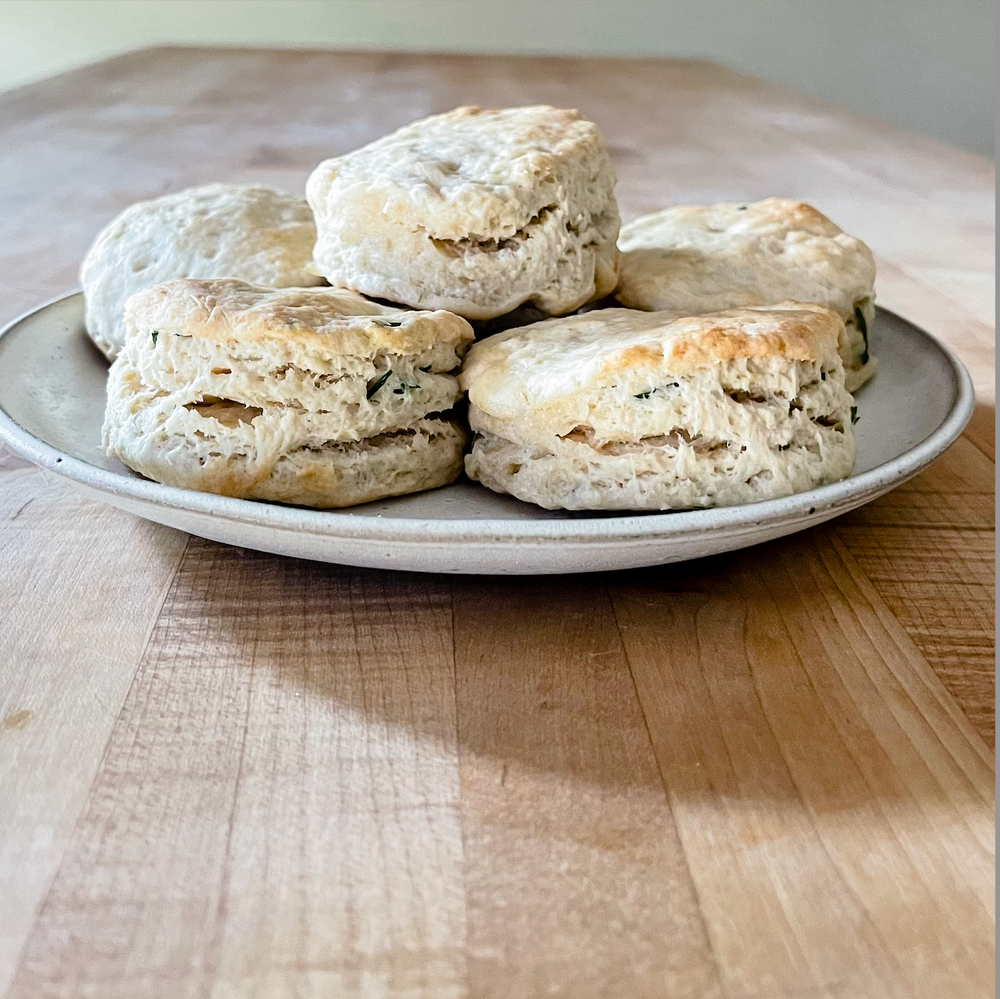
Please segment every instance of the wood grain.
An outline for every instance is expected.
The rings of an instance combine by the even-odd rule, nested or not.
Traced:
[[[875,654],[869,632],[881,629],[888,613],[855,590],[849,567],[818,530],[809,539],[770,545],[770,571],[762,576],[757,562],[745,554],[708,560],[658,585],[648,576],[611,586],[627,654],[650,726],[666,788],[729,994],[790,994],[802,987],[811,995],[941,996],[954,986],[957,994],[984,995],[991,979],[988,936],[992,926],[992,858],[986,809],[993,784],[987,757],[965,717],[940,705],[939,683],[904,637],[891,635],[899,644],[891,657]],[[922,812],[937,827],[930,837],[913,818]],[[749,870],[754,892],[730,890]],[[929,955],[925,943],[933,935],[941,952]],[[912,913],[906,927],[899,925],[900,912]]]
[[[989,745],[994,746],[995,650],[995,560],[993,463],[966,439],[961,439],[927,471],[876,502],[837,521],[834,530],[859,567]]]
[[[444,582],[411,589],[400,576],[352,571],[253,554],[192,539],[119,718],[80,823],[43,909],[10,996],[239,996],[251,980],[257,994],[455,996],[464,994],[464,910],[450,598]],[[245,599],[251,589],[281,627],[259,628],[261,605]]]
[[[711,560],[623,574],[503,580],[380,573],[295,562],[187,538],[81,498],[65,484],[0,453],[0,993],[8,998],[373,997],[500,999],[534,996],[723,999],[984,999],[992,994],[994,505],[993,167],[985,161],[705,63],[170,49],[134,54],[0,96],[0,311],[8,317],[74,285],[77,264],[96,229],[128,202],[200,181],[259,180],[299,190],[311,166],[417,117],[461,103],[576,105],[602,125],[618,169],[624,217],[674,202],[789,195],[811,200],[875,249],[880,302],[942,337],[970,366],[980,404],[965,437],[925,473],[873,504],[800,536]]]
[[[662,789],[645,722],[607,595],[590,580],[561,579],[556,590],[544,580],[474,580],[455,591],[455,640],[469,931],[469,994],[482,997],[612,995],[655,995],[670,981],[673,997],[698,999],[723,996],[690,875]]]
[[[92,781],[186,542],[185,536],[83,498],[54,478],[24,467],[0,469],[0,604],[4,608],[0,628],[0,853],[0,990],[5,989],[42,897],[48,889],[88,797]],[[135,558],[136,549],[145,553],[140,563]]]

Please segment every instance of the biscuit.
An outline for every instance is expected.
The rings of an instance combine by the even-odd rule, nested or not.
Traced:
[[[574,111],[539,106],[495,110],[465,107],[413,123],[352,153],[319,163],[307,182],[306,195],[315,215],[318,235],[314,256],[316,268],[333,284],[421,309],[446,309],[469,319],[492,319],[529,302],[547,314],[560,315],[611,292],[617,281],[619,215],[614,195],[615,174],[598,127]]]
[[[784,496],[847,477],[853,467],[852,398],[846,389],[839,345],[845,334],[842,319],[825,307],[786,303],[766,309],[739,309],[693,318],[672,313],[611,309],[552,320],[498,334],[471,347],[460,380],[469,395],[469,420],[475,435],[465,471],[489,488],[550,509],[589,510],[662,510],[735,505]]]
[[[616,298],[623,306],[645,310],[674,310],[690,316],[745,306],[762,306],[786,300],[820,303],[834,310],[845,322],[849,335],[843,359],[848,390],[855,391],[875,372],[875,362],[869,352],[869,333],[874,317],[875,264],[871,251],[862,241],[850,236],[811,206],[789,199],[771,198],[751,204],[724,203],[707,206],[677,206],[637,219],[622,227],[619,244],[622,253]]]
[[[316,230],[309,207],[302,198],[262,186],[213,184],[177,192],[130,206],[100,232],[83,261],[80,276],[85,298],[87,331],[101,350],[113,361],[124,341],[124,305],[129,296],[145,287],[180,278],[233,278],[271,287],[322,285],[325,281],[309,269]]]
[[[448,313],[398,310],[373,303],[350,291],[329,288],[272,290],[232,280],[178,280],[140,291],[126,303],[127,343],[110,371],[103,437],[106,452],[140,473],[165,484],[231,496],[328,508],[341,507],[448,484],[460,474],[467,434],[449,412],[461,396],[456,373],[473,334],[466,320]]]

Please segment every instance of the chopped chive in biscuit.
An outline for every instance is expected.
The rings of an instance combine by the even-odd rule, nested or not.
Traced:
[[[855,304],[854,309],[854,316],[855,324],[863,339],[863,348],[860,358],[862,364],[867,364],[869,359],[869,346],[868,325],[862,308],[870,301],[866,299]]]
[[[366,397],[370,400],[374,397],[383,386],[392,374],[390,369],[378,377],[368,382]]]
[[[641,393],[634,395],[634,398],[642,400],[650,398],[650,396],[656,393],[670,389],[679,387],[679,382],[672,382],[663,386],[659,386]]]

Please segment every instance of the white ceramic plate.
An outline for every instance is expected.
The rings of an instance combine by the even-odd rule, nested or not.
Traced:
[[[71,480],[89,494],[145,518],[216,541],[269,552],[350,565],[455,573],[552,573],[618,569],[680,561],[753,545],[816,525],[878,497],[919,472],[958,437],[973,412],[974,394],[968,374],[951,352],[927,333],[881,309],[874,330],[874,350],[880,361],[879,375],[858,394],[858,461],[850,479],[788,498],[743,506],[701,511],[620,515],[550,512],[498,495],[466,480],[440,490],[329,512],[221,497],[158,484],[144,479],[104,455],[100,443],[107,364],[84,334],[82,295],[75,294],[51,302],[11,323],[0,335],[0,435],[16,452]]]

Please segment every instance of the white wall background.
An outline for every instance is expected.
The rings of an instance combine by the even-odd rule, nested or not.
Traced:
[[[990,0],[353,0],[0,0],[0,90],[121,52],[157,44],[194,44],[406,49],[417,50],[710,57],[733,68],[790,85],[852,109],[990,156],[994,146],[994,4]]]

